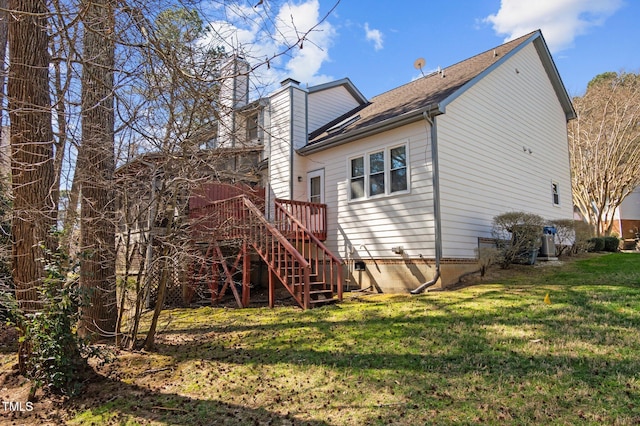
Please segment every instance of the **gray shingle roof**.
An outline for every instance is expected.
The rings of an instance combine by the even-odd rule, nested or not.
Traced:
[[[381,94],[372,98],[366,106],[359,107],[317,130],[309,136],[309,148],[313,145],[329,145],[336,139],[347,139],[351,135],[360,134],[370,128],[377,128],[388,122],[398,121],[403,117],[414,116],[420,116],[423,111],[436,107],[442,102],[504,57],[529,40],[540,35],[539,31],[535,31],[443,69]],[[339,122],[345,122],[349,125],[335,127]],[[554,71],[555,67],[551,62]]]

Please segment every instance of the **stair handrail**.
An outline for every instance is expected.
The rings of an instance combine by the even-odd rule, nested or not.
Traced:
[[[271,234],[275,236],[277,240],[296,261],[304,268],[310,268],[310,264],[281,232],[271,223],[265,218],[262,212],[245,196],[242,195],[238,198],[242,198],[245,205],[264,226],[268,229]]]
[[[336,256],[310,231],[302,224],[302,222],[291,213],[280,203],[276,200],[274,200],[274,204],[277,209],[284,213],[284,216],[290,220],[294,224],[305,234],[309,241],[314,243],[318,249],[320,249],[336,266],[336,276],[337,280],[335,284],[338,296],[338,300],[342,301],[343,297],[343,280],[342,271],[343,261]],[[330,279],[331,290],[333,291],[333,274],[331,272]]]
[[[310,264],[298,251],[284,235],[271,223],[264,217],[264,215],[246,195],[242,194],[228,199],[214,201],[203,206],[198,207],[197,210],[205,210],[212,208],[217,204],[230,203],[236,201],[241,201],[249,210],[257,220],[259,220],[265,227],[297,262],[304,268],[310,268]]]
[[[322,250],[335,262],[343,266],[344,262],[332,253],[322,242],[319,238],[318,238],[302,224],[302,222],[286,209],[282,204],[277,201],[274,201],[276,207],[284,213],[286,217],[296,224],[308,237],[314,243]]]

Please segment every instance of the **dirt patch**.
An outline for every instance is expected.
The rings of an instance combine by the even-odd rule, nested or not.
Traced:
[[[0,351],[11,350],[15,347],[17,348],[18,335],[18,331],[15,327],[6,325],[5,323],[0,323]]]

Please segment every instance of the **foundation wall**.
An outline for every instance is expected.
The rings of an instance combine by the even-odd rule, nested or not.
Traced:
[[[371,291],[383,293],[406,293],[433,279],[436,274],[435,259],[417,259],[395,260],[381,259],[379,260],[365,260],[353,262],[345,266],[346,273],[345,290],[367,289]],[[440,266],[441,272],[440,279],[430,289],[442,289],[456,284],[460,276],[466,273],[477,271],[480,267],[475,260],[459,259],[443,259]],[[356,270],[356,263],[364,264],[364,270]]]

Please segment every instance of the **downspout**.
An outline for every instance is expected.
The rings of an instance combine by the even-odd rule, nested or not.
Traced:
[[[440,262],[442,255],[442,243],[440,202],[439,179],[438,153],[437,146],[437,138],[436,117],[430,117],[427,111],[423,111],[423,117],[430,124],[431,145],[432,177],[434,212],[435,255],[435,260],[436,270],[434,278],[422,284],[418,287],[409,293],[415,295],[420,294],[439,280],[441,273],[440,266]]]
[[[238,60],[237,56],[234,56],[233,63],[233,78],[232,82],[233,84],[232,88],[231,111],[232,116],[231,129],[231,144],[232,148],[235,148],[236,142],[236,116],[237,104],[238,80]],[[236,169],[237,163],[236,157],[234,155],[234,169]]]
[[[271,130],[264,132],[263,143],[263,151],[266,155],[267,165],[267,171],[266,182],[264,182],[265,190],[265,215],[270,222],[273,218],[272,213],[271,202],[272,182],[272,163],[271,165],[272,157],[272,143]],[[268,116],[268,123],[262,123],[270,129],[271,129],[272,121],[272,104],[270,98],[267,106]]]

